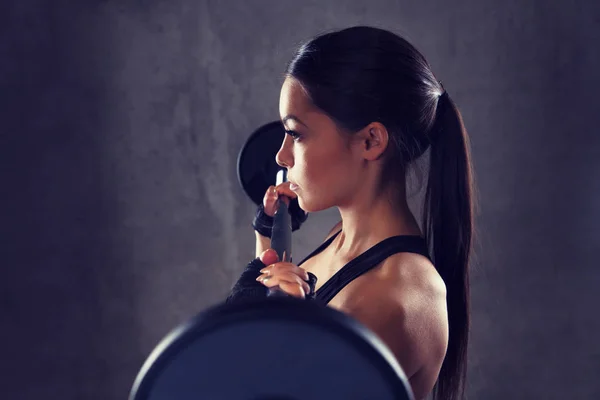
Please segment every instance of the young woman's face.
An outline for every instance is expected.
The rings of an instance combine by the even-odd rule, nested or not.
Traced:
[[[361,159],[353,153],[348,141],[338,130],[333,120],[312,105],[303,88],[298,81],[292,78],[287,78],[282,86],[279,109],[281,118],[287,133],[276,158],[277,164],[288,169],[288,180],[298,187],[290,186],[297,195],[300,207],[307,212],[314,212],[341,205],[348,201],[359,188]]]

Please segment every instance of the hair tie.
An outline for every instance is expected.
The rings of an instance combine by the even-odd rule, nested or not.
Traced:
[[[441,135],[443,130],[440,119],[442,114],[446,108],[449,102],[449,97],[448,93],[445,89],[440,96],[439,94],[436,108],[436,112],[435,121],[428,135],[427,135],[430,146],[437,141]]]
[[[448,93],[445,89],[442,94],[438,97],[438,108],[439,106],[440,101],[447,100],[448,96]]]

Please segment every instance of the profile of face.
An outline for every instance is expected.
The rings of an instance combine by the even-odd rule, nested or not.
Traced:
[[[346,202],[351,201],[352,196],[358,192],[363,171],[363,163],[359,152],[345,134],[340,131],[333,120],[314,106],[298,80],[288,77],[283,84],[280,95],[279,112],[286,131],[283,143],[276,156],[277,164],[288,169],[288,180],[298,187],[292,190],[298,195],[299,206],[307,212],[316,212],[335,206],[342,206]]]

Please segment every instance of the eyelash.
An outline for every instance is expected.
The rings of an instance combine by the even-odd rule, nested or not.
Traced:
[[[300,139],[301,135],[295,131],[291,130],[285,130],[285,133],[291,136],[292,136],[293,140],[296,141]]]

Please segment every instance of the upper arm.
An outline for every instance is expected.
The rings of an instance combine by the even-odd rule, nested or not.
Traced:
[[[424,366],[442,362],[447,348],[448,335],[445,286],[441,287],[437,281],[411,282],[400,282],[387,276],[376,276],[364,281],[363,287],[357,286],[353,292],[357,294],[351,297],[344,305],[342,310],[362,323],[371,330],[387,345],[398,361],[408,378],[414,375]]]

